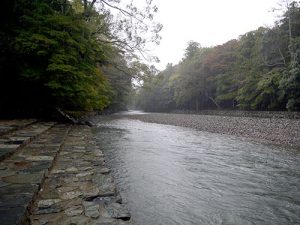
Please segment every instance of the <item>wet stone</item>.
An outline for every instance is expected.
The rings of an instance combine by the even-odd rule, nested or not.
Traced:
[[[65,192],[61,194],[60,195],[61,198],[65,200],[72,199],[77,197],[83,194],[81,193],[83,192],[77,191],[72,191],[68,192]]]
[[[68,218],[68,222],[70,222],[65,224],[78,225],[90,225],[89,220],[90,222],[90,219],[84,216],[76,216]]]
[[[11,149],[0,149],[0,158],[5,158],[11,151]]]
[[[116,190],[114,183],[113,184],[111,176],[108,175],[98,174],[96,175],[95,175],[93,179],[93,183],[97,185],[98,186],[100,191],[99,194],[100,195],[115,195],[113,194],[117,191]]]
[[[19,161],[23,161],[25,158],[25,157],[21,155],[13,154],[13,155],[9,157],[9,160]]]
[[[70,200],[63,200],[63,201],[59,203],[61,207],[65,210],[72,207],[77,206],[82,206],[82,200],[83,202],[82,198],[78,197]]]
[[[59,198],[59,196],[56,190],[54,189],[55,190],[51,189],[48,189],[44,191],[43,189],[40,193],[40,197],[43,199],[55,199]]]
[[[68,216],[74,217],[72,216],[77,216],[83,213],[83,207],[81,206],[75,206],[71,207],[65,210],[65,214]]]
[[[15,149],[19,147],[21,145],[17,144],[0,144],[0,149]]]
[[[70,167],[66,169],[66,172],[70,172],[72,173],[75,172],[73,173],[78,172],[78,169],[74,167]]]
[[[58,193],[65,193],[76,190],[76,187],[70,186],[64,186],[66,187],[61,187],[57,188]]]
[[[15,161],[13,162],[13,166],[17,168],[29,168],[32,164],[32,162],[26,161],[25,162],[23,157],[22,157],[22,161]],[[17,157],[21,157],[22,156],[17,156]],[[13,159],[12,157],[11,159]]]
[[[48,199],[46,200],[40,200],[38,203],[38,208],[46,208],[52,206],[52,205],[57,203],[62,201],[59,199]]]
[[[111,170],[108,168],[101,168],[98,172],[102,174],[106,174],[110,173]]]
[[[117,195],[115,185],[112,178],[109,174],[110,170],[106,167],[102,152],[95,146],[95,142],[91,140],[91,129],[84,126],[73,126],[66,138],[57,157],[52,169],[47,173],[47,177],[42,187],[34,204],[30,218],[30,224],[35,225],[46,224],[77,225],[85,225],[100,224],[115,225],[119,224],[119,220],[124,220],[130,218],[128,211],[117,203]],[[30,160],[32,163],[31,167],[23,168],[20,172],[31,172],[32,167],[41,168],[43,163],[52,161],[54,155],[49,155],[46,147],[42,147],[43,152],[39,152],[38,148],[31,152],[27,150],[24,160]],[[56,142],[59,138],[54,138],[49,136],[39,142],[42,143],[51,140],[52,144]]]
[[[116,221],[113,219],[111,218],[101,217],[96,220],[91,222],[89,225],[117,225],[117,221]]]
[[[5,170],[9,168],[5,165],[1,164],[0,164],[0,170]]]
[[[4,177],[11,176],[15,174],[15,172],[9,169],[5,170],[0,170],[0,177]]]
[[[16,207],[26,205],[26,203],[30,201],[32,198],[32,194],[23,193],[19,193],[12,195],[3,195],[3,193],[1,193],[0,200],[0,207],[7,208]]]
[[[20,207],[12,207],[6,208],[0,207],[0,211],[1,225],[18,225],[22,218],[26,210],[26,208],[22,206],[18,206]]]
[[[30,218],[31,225],[39,225],[43,224],[52,225],[59,225],[63,224],[61,222],[65,217],[64,213],[63,212],[59,212],[57,213],[42,214],[36,215],[31,215]],[[69,225],[71,224],[69,223],[65,223]]]
[[[10,184],[2,181],[0,179],[0,188],[7,186],[11,185]]]
[[[4,143],[4,144],[13,145],[20,145],[24,143],[24,140],[10,140],[5,142]],[[25,137],[24,139],[26,139]],[[28,137],[27,139],[29,139]]]
[[[37,173],[35,174],[20,174],[9,176],[1,179],[4,181],[4,182],[16,184],[33,183],[37,184],[40,183],[43,176],[43,174]]]
[[[84,173],[80,173],[76,174],[76,177],[81,178],[79,177],[84,177],[93,175],[93,172],[82,172]]]
[[[52,173],[55,174],[60,174],[65,173],[65,170],[64,170],[58,169],[60,170],[52,170]]]
[[[44,225],[49,224],[49,220],[45,219],[40,219],[42,220],[34,220],[32,223],[32,225]]]
[[[28,137],[24,137],[12,136],[14,137],[9,137],[9,140],[13,142],[13,141],[20,142],[28,141],[30,138]],[[18,144],[20,143],[15,143]]]
[[[62,208],[58,205],[54,204],[50,206],[45,208],[39,208],[34,211],[34,214],[38,215],[41,214],[48,214],[57,213],[62,211]]]
[[[110,203],[106,208],[111,217],[113,218],[125,220],[129,220],[131,216],[129,212],[124,206],[124,205],[117,203]]]
[[[93,167],[83,167],[79,168],[80,171],[84,171],[93,170]]]
[[[23,174],[36,173],[43,173],[50,167],[51,163],[47,162],[42,163],[36,164],[29,168],[25,169],[19,171],[19,174]]]
[[[85,183],[81,185],[80,184],[80,189],[84,197],[86,197],[95,196],[99,194],[99,188],[93,184],[88,182],[86,183]]]
[[[51,156],[30,156],[26,158],[26,160],[31,161],[51,161],[55,158]]]
[[[83,203],[84,209],[84,213],[87,217],[94,218],[98,218],[100,215],[99,209],[99,205],[95,203],[91,202],[88,202],[84,201]]]
[[[23,184],[12,184],[8,186],[2,187],[0,190],[0,197],[7,196],[16,196],[22,194],[31,194],[37,191],[38,189],[38,185],[36,184],[25,183]]]
[[[87,201],[91,201],[97,204],[102,205],[107,205],[112,202],[116,202],[117,200],[118,199],[114,196],[97,196],[93,198],[87,198]]]

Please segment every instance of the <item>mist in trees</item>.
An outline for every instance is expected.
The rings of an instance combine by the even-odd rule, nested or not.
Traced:
[[[207,48],[194,41],[189,42],[182,60],[176,65],[168,64],[165,70],[144,80],[143,85],[136,90],[136,107],[149,111],[167,111],[177,109],[199,110],[208,109],[232,109],[255,110],[300,110],[300,3],[295,1],[286,5],[282,17],[270,28],[262,27],[242,35],[236,40],[231,40],[222,45]]]
[[[57,107],[67,110],[82,110],[87,111],[96,110],[100,111],[107,108],[119,109],[125,107],[127,96],[131,91],[131,80],[137,71],[136,62],[140,60],[139,54],[145,56],[143,51],[147,38],[156,44],[160,41],[159,31],[163,27],[152,19],[158,8],[149,1],[145,1],[145,9],[139,9],[129,1],[125,3],[117,0],[5,0],[2,5],[0,32],[0,114],[34,114],[43,113]]]

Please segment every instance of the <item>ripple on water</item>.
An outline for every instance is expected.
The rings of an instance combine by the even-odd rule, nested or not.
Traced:
[[[251,224],[289,225],[300,224],[300,161],[299,152],[293,150],[247,142],[231,136],[208,133],[186,128],[165,125],[145,123],[139,121],[124,119],[102,121],[95,130],[97,141],[106,155],[108,163],[112,168],[118,186],[131,211],[133,219],[136,225],[171,224],[189,225],[212,224],[232,225]]]

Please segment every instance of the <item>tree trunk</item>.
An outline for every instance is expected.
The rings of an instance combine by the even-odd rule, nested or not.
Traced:
[[[219,104],[218,104],[216,100],[207,94],[205,94],[208,99],[210,99],[217,108],[218,109],[220,109],[221,108]]]

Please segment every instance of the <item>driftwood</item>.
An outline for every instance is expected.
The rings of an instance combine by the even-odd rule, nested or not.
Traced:
[[[79,125],[85,125],[92,126],[95,124],[93,124],[89,121],[85,119],[77,119],[68,114],[59,108],[56,108],[56,110],[60,116],[63,120],[65,122],[66,122]]]

